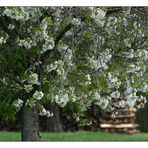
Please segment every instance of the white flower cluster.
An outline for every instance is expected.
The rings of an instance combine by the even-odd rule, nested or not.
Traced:
[[[134,89],[130,86],[127,86],[126,90],[124,92],[126,103],[129,107],[133,107],[135,104],[138,98],[137,94],[136,96],[137,90],[138,89]]]
[[[106,25],[105,30],[110,37],[111,35],[112,37],[113,33],[117,35],[120,35],[121,31],[120,33],[120,30],[117,30],[118,23],[122,23],[120,22],[119,21],[119,17],[117,20],[117,17],[110,16],[107,20],[106,23],[107,21]]]
[[[48,28],[48,24],[46,19],[43,19],[40,25],[40,27],[42,30],[46,30]]]
[[[121,100],[116,102],[113,104],[113,105],[118,108],[124,108],[127,104],[125,100]]]
[[[135,64],[130,64],[127,71],[129,73],[138,73],[136,72],[140,71],[141,67],[140,69],[140,66],[136,66]]]
[[[44,95],[42,91],[35,91],[34,95],[33,93],[33,98],[36,100],[41,100],[42,99]]]
[[[79,105],[82,112],[86,111],[88,106],[87,105],[85,101],[83,99],[86,97],[84,96],[83,95],[84,98],[79,101]],[[80,98],[82,98],[81,96]]]
[[[71,95],[70,98],[72,102],[75,102],[76,101],[75,88],[71,86],[69,88],[69,94]]]
[[[137,102],[141,102],[139,103],[143,102],[145,104],[147,101],[146,97],[145,97],[141,95],[139,96],[138,97]]]
[[[147,63],[146,65],[148,58],[148,52],[145,50],[135,50],[135,51],[132,49],[127,52],[125,52],[126,58],[130,59],[129,61],[129,65],[127,65],[126,69],[125,67],[125,72],[123,73],[126,73],[127,77],[128,77],[130,73],[130,77],[125,81],[128,87],[131,87],[132,90],[132,85],[134,86],[135,84],[135,87],[139,93],[140,92],[146,93],[148,90],[147,83],[146,85],[145,79],[147,71]],[[133,59],[134,57],[134,62],[130,63],[130,60]],[[130,103],[131,102],[127,103],[130,104]],[[137,82],[138,80],[138,84]]]
[[[128,25],[128,21],[124,16],[123,18],[123,25],[126,27]]]
[[[146,62],[148,59],[148,51],[143,49],[144,50],[137,50],[137,55],[141,61],[142,61]]]
[[[127,58],[132,59],[137,56],[136,55],[136,54],[133,49],[129,49],[131,50],[129,52],[125,52],[126,59]]]
[[[121,81],[119,81],[117,77],[114,77],[109,71],[107,80],[108,82],[108,87],[110,88],[114,88],[118,89],[120,87],[121,83]]]
[[[8,8],[6,7],[3,12],[2,14],[3,16],[7,15],[5,16],[12,18],[10,19],[14,19],[18,21],[26,21],[30,19],[35,20],[33,21],[37,21],[37,17],[41,16],[42,14],[39,8],[35,7],[18,7]]]
[[[134,30],[135,29],[136,30],[141,27],[141,24],[136,21],[133,23]]]
[[[13,30],[15,27],[13,24],[9,24],[8,29]]]
[[[108,110],[108,106],[110,102],[111,98],[110,96],[102,96],[97,92],[95,92],[94,96],[95,104],[99,106],[100,108],[104,110]],[[110,111],[114,109],[112,108],[111,108]]]
[[[52,113],[44,108],[43,106],[41,110],[39,113],[40,117],[41,116],[53,117],[53,113]]]
[[[109,104],[110,98],[106,97],[100,97],[100,98],[96,103],[95,101],[96,106],[97,104],[101,109],[106,110]],[[97,97],[97,99],[98,99],[98,98]]]
[[[13,103],[17,110],[18,111],[19,111],[23,104],[23,100],[19,99],[18,99],[13,102],[15,103]]]
[[[6,43],[6,39],[5,41],[4,37],[0,37],[0,44]]]
[[[97,24],[101,25],[102,26],[103,26],[105,21],[104,20],[106,12],[103,11],[99,8],[97,8],[92,11],[91,18],[93,18]]]
[[[31,48],[33,45],[33,43],[31,39],[29,38],[21,40],[18,41],[18,46],[23,47],[25,47],[27,49],[31,49]]]
[[[43,53],[47,51],[48,50],[52,50],[54,47],[55,46],[55,42],[53,38],[50,38],[46,40],[42,47],[42,49],[40,53],[42,54]]]
[[[27,83],[32,84],[40,85],[40,82],[38,80],[38,74],[37,73],[33,73],[29,76],[28,81],[29,82]]]
[[[68,65],[71,65],[72,63],[72,59],[73,55],[72,50],[67,46],[69,45],[63,44],[59,46],[58,50],[62,55],[63,58],[65,62],[67,62]]]
[[[24,85],[24,90],[25,88],[26,92],[31,92],[29,91],[33,90],[33,86],[29,84],[28,85]]]
[[[61,17],[61,15],[63,7],[52,7],[52,8],[54,11],[54,15],[57,19]]]
[[[114,91],[109,95],[113,98],[118,99],[120,97],[120,93],[117,89],[117,91]]]
[[[124,53],[126,58],[131,59],[135,58],[137,62],[130,64],[129,65],[127,69],[127,72],[130,73],[134,73],[138,76],[142,75],[141,76],[145,73],[147,68],[145,67],[148,67],[144,64],[148,61],[148,51],[144,50],[139,50],[133,51],[135,50],[131,49],[129,51]]]
[[[99,93],[97,92],[95,92],[94,96],[95,100],[100,100],[101,97]]]
[[[3,15],[7,15],[6,16],[16,20],[24,20],[24,16],[20,13],[16,11],[15,13],[15,9],[11,9],[7,8],[5,10],[4,8]],[[18,13],[18,14],[17,15],[17,13]]]
[[[97,61],[94,57],[94,56],[90,58],[89,57],[89,61],[91,65],[91,67],[97,70],[101,69],[101,68],[105,70],[109,69],[108,68],[108,65],[107,64],[110,60],[112,56],[110,53],[106,52],[102,53],[101,52],[100,57],[99,55]]]
[[[136,98],[137,98],[136,94],[129,94],[131,95],[127,96],[126,105],[127,103],[128,107],[134,107],[136,102]]]
[[[130,48],[131,46],[130,40],[131,39],[128,38],[124,39],[124,42],[125,46]]]
[[[87,80],[86,84],[91,84],[91,78],[89,74],[85,75],[87,79]]]
[[[47,72],[52,72],[50,71],[56,70],[58,75],[64,75],[65,72],[63,66],[64,66],[64,62],[61,60],[57,60],[59,61],[56,61],[52,63],[49,65],[47,65]]]
[[[145,93],[148,92],[148,84],[145,83],[144,82],[140,88],[138,88],[138,91]]]
[[[73,18],[71,23],[76,26],[80,26],[81,24],[81,20],[76,18]]]
[[[109,27],[114,26],[115,27],[117,22],[117,18],[112,16],[110,16],[107,21],[106,27],[108,28]]]
[[[48,25],[47,24],[43,24],[41,21],[40,27],[34,31],[34,28],[31,26],[29,26],[28,30],[27,28],[28,33],[29,33],[33,32],[32,37],[34,43],[35,41],[35,43],[39,41],[40,43],[41,41],[43,45],[47,40],[51,40],[50,39],[48,31],[48,27],[47,29]],[[41,51],[43,47],[44,46],[42,46]]]
[[[71,37],[73,35],[72,31],[67,31],[65,34],[66,37]]]
[[[54,96],[54,99],[57,104],[61,107],[65,107],[69,101],[69,98],[68,93],[63,93],[65,94],[59,94]]]
[[[9,37],[9,35],[8,34],[4,34],[4,35],[0,37],[0,44],[6,43],[6,42]]]

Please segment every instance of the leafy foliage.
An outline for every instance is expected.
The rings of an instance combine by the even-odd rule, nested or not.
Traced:
[[[62,107],[73,106],[76,117],[83,116],[85,110],[90,107],[93,102],[106,111],[112,111],[116,108],[127,108],[135,106],[138,108],[143,107],[146,102],[146,95],[148,89],[147,82],[147,67],[148,53],[146,49],[147,41],[145,22],[142,19],[143,15],[139,14],[138,11],[146,11],[147,9],[125,7],[112,9],[107,7],[22,7],[0,7],[0,22],[0,76],[1,89],[5,91],[5,95],[1,92],[0,94],[5,106],[1,107],[1,110],[9,109],[8,113],[15,114],[14,107],[21,109],[23,100],[23,105],[29,105],[32,107],[39,103],[39,110],[42,114],[47,115],[44,105],[48,103],[55,103]],[[80,122],[86,122],[86,119]]]

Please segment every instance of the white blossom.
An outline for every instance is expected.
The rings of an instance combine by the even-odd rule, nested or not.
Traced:
[[[46,110],[43,106],[39,114],[41,116],[53,117],[51,116],[53,116],[53,112],[52,114],[49,110]]]
[[[125,52],[126,57],[130,59],[137,57],[136,56],[136,54],[133,49],[129,49],[131,50],[129,52]]]
[[[28,92],[30,92],[33,88],[33,86],[29,84],[28,85],[24,85],[24,89]]]
[[[120,97],[120,93],[117,89],[117,91],[112,92],[110,96],[113,98],[119,98]]]
[[[97,24],[103,25],[104,24],[104,20],[106,12],[103,11],[99,8],[98,7],[96,11],[92,11],[91,17],[95,20]]]
[[[39,115],[44,116],[48,115],[47,114],[47,112],[45,108],[42,108],[42,109],[39,114]]]
[[[135,104],[135,100],[133,100],[130,98],[131,99],[127,99],[126,103],[128,106],[129,107],[134,107]]]
[[[23,47],[25,47],[27,49],[31,49],[32,45],[32,40],[29,38],[21,40],[18,41],[18,46]]]
[[[69,45],[63,44],[61,44],[58,49],[58,50],[62,55],[65,62],[69,64],[67,65],[71,65],[72,64],[73,52],[68,46]]]
[[[141,67],[140,69],[140,66],[136,66],[135,64],[130,64],[127,72],[132,73],[138,73],[136,72],[140,71]]]
[[[101,97],[99,93],[97,92],[95,92],[95,98],[96,100],[100,100]]]
[[[4,41],[4,37],[0,37],[0,43],[1,45]]]
[[[63,76],[65,73],[65,71],[63,67],[64,66],[64,62],[61,60],[57,60],[59,61],[55,61],[49,65],[47,65],[47,72],[51,72],[53,70],[57,71],[57,74],[61,76]]]
[[[94,103],[103,109],[104,111],[106,109],[109,103],[109,100],[107,98],[103,97],[101,98],[96,102]]]
[[[117,77],[114,76],[110,73],[109,72],[107,77],[108,79],[108,87],[110,88],[114,88],[118,89],[120,87],[121,83],[121,81],[119,81]]]
[[[46,112],[48,118],[49,117],[53,117],[53,113],[52,113],[49,111]]]
[[[54,48],[55,44],[55,42],[53,38],[49,38],[51,39],[47,39],[44,44],[43,43],[42,49],[40,53],[43,53],[47,51],[48,50],[52,50]]]
[[[87,80],[86,84],[91,84],[91,78],[89,74],[86,75]]]
[[[125,27],[128,25],[128,22],[126,18],[124,16],[123,21],[123,23]]]
[[[42,99],[44,95],[42,91],[35,91],[34,95],[33,93],[33,98],[37,100],[41,100]]]
[[[96,60],[94,56],[93,56],[90,58],[88,58],[92,68],[96,69],[97,70],[102,69],[107,70],[108,69],[108,65],[107,65],[110,60],[112,56],[109,49],[106,49],[106,51],[102,53],[101,52],[97,59]]]
[[[19,109],[21,108],[23,104],[23,100],[20,99],[20,98],[16,100],[15,99],[14,103],[13,103],[17,110],[21,110]]]
[[[9,24],[8,29],[13,30],[15,27],[13,24]]]
[[[34,73],[33,73],[29,76],[28,83],[32,84],[36,84],[39,85],[40,84],[38,80],[38,74]]]
[[[123,100],[122,100],[120,101],[119,102],[119,107],[124,108],[126,104],[127,103]]]
[[[61,95],[63,94],[57,95],[55,95],[55,102],[61,107],[67,106],[65,105],[67,104],[69,100],[68,95],[66,92],[65,94]]]
[[[137,29],[138,27],[137,24],[136,20],[133,24],[134,29],[138,30]]]
[[[148,92],[148,84],[145,83],[143,84],[142,85],[139,89],[138,87],[138,91],[140,91],[144,93]]]
[[[131,86],[127,86],[126,90],[124,92],[125,95],[128,95],[132,93],[133,92],[133,88]]]
[[[0,44],[3,44],[4,42],[4,45],[9,37],[9,35],[5,33],[3,37],[2,35],[0,38]]]
[[[72,24],[77,26],[81,25],[81,20],[76,18],[73,18],[72,23]]]
[[[109,103],[109,102],[107,99],[103,99],[101,106],[101,108],[105,110],[107,107]]]
[[[125,39],[124,38],[124,43],[126,47],[131,47],[131,42],[130,44],[129,38]]]

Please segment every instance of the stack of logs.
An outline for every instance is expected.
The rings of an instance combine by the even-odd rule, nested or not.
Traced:
[[[132,108],[127,110],[123,109],[119,109],[114,112],[110,113],[104,113],[102,114],[102,118],[100,118],[100,128],[108,132],[117,133],[124,133],[131,134],[136,133],[139,131],[136,129],[138,126],[138,124],[135,124],[136,114],[136,109],[134,108]]]

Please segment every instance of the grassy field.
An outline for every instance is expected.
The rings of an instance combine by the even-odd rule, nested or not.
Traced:
[[[41,133],[41,141],[148,141],[148,133],[140,133],[132,135],[120,134],[114,134],[102,132],[93,132],[79,131],[81,132],[77,132],[71,133],[73,132],[61,133]],[[21,136],[19,132],[7,132],[3,131],[1,132],[0,133],[0,141],[20,141],[21,137],[20,139]]]

